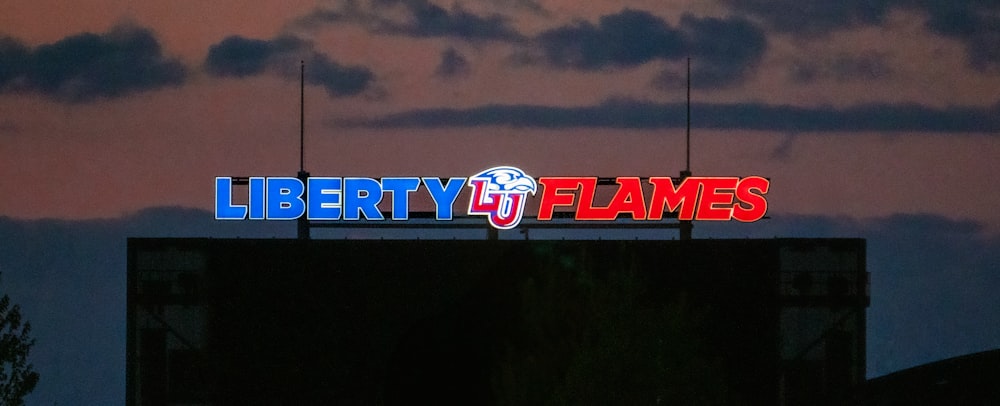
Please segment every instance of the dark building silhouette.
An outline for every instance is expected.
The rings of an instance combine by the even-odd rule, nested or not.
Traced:
[[[636,241],[132,239],[128,241],[127,405],[422,404],[638,404],[831,405],[854,404],[865,377],[865,310],[869,302],[864,239],[825,239]]]
[[[866,405],[879,406],[925,405],[930,406],[980,406],[1000,404],[1000,350],[992,350],[938,361],[910,368],[872,379],[867,382],[863,391]]]

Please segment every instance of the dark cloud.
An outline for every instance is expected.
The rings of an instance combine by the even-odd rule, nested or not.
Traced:
[[[333,61],[321,54],[316,54],[306,60],[307,66],[305,74],[306,83],[323,86],[331,96],[347,96],[359,94],[372,87],[375,79],[374,73],[370,69],[360,66],[344,66]]]
[[[436,69],[435,74],[438,76],[446,78],[467,75],[470,71],[470,67],[468,62],[465,57],[460,54],[455,48],[449,48],[443,52],[442,51],[441,61]]]
[[[551,16],[551,12],[548,10],[538,2],[534,0],[487,0],[492,4],[512,8],[518,10],[526,10],[538,15],[547,17]]]
[[[632,66],[642,64],[658,58],[667,59],[676,59],[683,55],[685,47],[680,32],[670,27],[663,20],[644,11],[626,9],[616,14],[602,16],[597,25],[584,21],[542,32],[533,40],[541,50],[545,62],[551,66],[589,70],[598,69],[610,66]]]
[[[30,70],[31,60],[31,50],[26,46],[20,42],[12,38],[6,37],[0,37],[0,91],[9,86],[16,79],[24,80],[24,75]]]
[[[835,31],[860,26],[883,24],[891,9],[896,8],[916,11],[927,15],[926,28],[932,33],[961,41],[965,46],[969,64],[979,70],[1000,68],[1000,22],[1000,2],[994,1],[958,0],[954,1],[938,0],[847,0],[841,1],[807,0],[723,0],[734,10],[759,18],[770,28],[779,32],[810,36],[820,36]]]
[[[814,0],[721,0],[733,9],[759,17],[772,29],[782,32],[788,32],[803,35],[824,35],[829,32],[847,27],[869,24],[878,24],[884,21],[890,4],[898,0],[844,0],[836,1]]]
[[[826,107],[811,108],[753,103],[713,104],[697,104],[692,105],[692,126],[698,128],[777,131],[789,133],[806,132],[856,132],[860,131],[893,132],[909,131],[924,132],[971,132],[1000,133],[1000,103],[989,108],[971,107],[952,107],[941,109],[912,104],[870,104],[841,109]],[[551,128],[601,127],[608,128],[680,128],[686,125],[686,105],[681,103],[661,104],[626,99],[607,101],[598,105],[582,107],[562,107],[527,105],[489,105],[467,109],[425,109],[408,111],[369,119],[341,119],[331,122],[332,126],[389,128],[396,127],[458,127],[497,126]]]
[[[51,44],[45,44],[32,49],[11,38],[0,39],[0,92],[37,92],[64,102],[87,102],[99,98],[115,98],[138,92],[182,84],[186,77],[186,69],[178,60],[163,56],[159,43],[152,32],[146,28],[122,25],[102,34],[84,33],[68,37]]]
[[[245,38],[238,36],[231,36],[210,47],[205,63],[206,72],[218,76],[234,76],[239,77],[257,75],[263,73],[271,56],[277,52],[269,41]]]
[[[344,2],[336,9],[317,9],[291,24],[292,28],[314,30],[325,24],[352,23],[365,26],[370,32],[413,37],[448,37],[469,40],[487,40],[507,42],[520,46],[512,59],[524,64],[539,64],[561,69],[596,70],[619,67],[632,67],[656,60],[677,61],[685,57],[693,57],[693,85],[699,88],[716,88],[736,84],[753,71],[768,46],[763,31],[747,20],[738,18],[696,17],[685,13],[677,27],[646,11],[626,8],[619,12],[602,16],[596,23],[580,21],[546,30],[530,38],[514,29],[508,17],[498,14],[480,15],[469,12],[457,5],[447,9],[425,0],[357,0]]]
[[[961,1],[949,2],[945,1],[937,2],[925,1],[923,5],[925,10],[929,15],[927,26],[932,32],[962,41],[965,46],[970,65],[979,70],[1000,69],[1000,1]]]
[[[363,9],[361,1],[350,0],[342,3],[340,7],[335,9],[323,7],[319,7],[312,10],[306,14],[298,17],[288,23],[286,29],[297,30],[315,31],[328,24],[345,23],[359,23],[363,25],[369,25],[376,16],[369,11]]]
[[[618,13],[602,16],[596,24],[584,21],[542,32],[532,42],[533,48],[518,56],[518,60],[530,63],[543,63],[552,67],[585,70],[594,70],[612,67],[631,67],[657,60],[679,60],[685,57],[693,57],[692,83],[697,87],[711,88],[728,86],[739,82],[759,61],[767,47],[766,39],[762,31],[747,20],[732,18],[697,17],[684,13],[678,28],[672,27],[663,19],[641,10],[625,9]],[[673,87],[672,77],[679,77],[676,73],[668,72],[656,83]]]
[[[427,0],[352,0],[343,2],[337,9],[318,8],[294,21],[289,27],[310,30],[314,30],[326,24],[346,23],[359,24],[372,33],[423,38],[432,37],[445,37],[469,40],[491,40],[517,42],[524,39],[511,25],[509,18],[500,14],[479,15],[463,9],[458,3],[449,9],[437,5]],[[527,0],[521,0],[522,6],[526,7],[535,3]]]
[[[306,83],[323,86],[331,96],[350,96],[362,93],[373,85],[375,77],[370,69],[360,66],[345,66],[314,50],[313,43],[295,37],[283,36],[270,40],[250,39],[238,36],[231,36],[210,47],[205,63],[205,70],[212,75],[240,77],[259,75],[265,73],[274,73],[287,77],[299,77],[299,61],[306,61]]]
[[[883,79],[892,75],[893,71],[884,54],[874,53],[864,53],[856,55],[843,53],[827,57],[821,57],[809,59],[800,59],[793,62],[789,70],[789,75],[794,82],[805,83],[826,79],[832,79],[839,82],[858,81],[873,81]]]
[[[767,47],[766,39],[762,30],[746,20],[729,18],[723,19],[710,17],[699,18],[686,14],[682,17],[680,25],[687,37],[689,55],[693,57],[693,64],[691,77],[692,87],[722,87],[730,85],[742,79],[753,70],[762,57]]]
[[[508,18],[498,14],[480,16],[467,11],[456,4],[449,10],[434,4],[427,0],[380,0],[376,2],[402,4],[410,13],[412,17],[409,21],[399,23],[387,21],[383,27],[385,31],[419,37],[456,37],[465,39],[512,40],[520,40],[521,36],[510,26]]]

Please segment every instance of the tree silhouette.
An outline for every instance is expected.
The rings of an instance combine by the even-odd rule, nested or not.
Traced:
[[[39,379],[39,374],[33,371],[33,365],[27,362],[29,352],[35,341],[29,337],[31,328],[30,323],[22,321],[19,305],[11,305],[9,296],[5,295],[0,299],[0,405],[19,406],[24,404],[23,398],[33,391]]]

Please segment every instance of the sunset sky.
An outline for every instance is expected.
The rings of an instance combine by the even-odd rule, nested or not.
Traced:
[[[695,237],[847,236],[868,238],[872,291],[869,339],[869,375],[876,376],[921,363],[1000,346],[1000,265],[1000,176],[993,175],[1000,150],[1000,4],[994,1],[900,0],[717,0],[713,1],[409,0],[138,2],[119,0],[4,0],[0,16],[0,290],[10,292],[37,330],[36,367],[43,377],[32,403],[118,403],[124,392],[124,237],[272,235],[271,225],[218,225],[211,220],[214,176],[293,175],[298,168],[299,60],[306,63],[306,167],[314,176],[467,176],[497,164],[517,165],[531,175],[672,176],[684,167],[685,60],[692,58],[692,170],[695,175],[757,175],[770,177],[769,219],[760,225],[695,228]],[[71,341],[67,322],[84,325],[86,339]]]

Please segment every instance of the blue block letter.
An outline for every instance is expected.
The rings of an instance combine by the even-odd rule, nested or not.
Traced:
[[[408,220],[408,194],[418,189],[420,183],[420,179],[415,177],[408,177],[406,178],[382,178],[382,186],[383,190],[392,192],[392,220]]]
[[[377,180],[369,178],[344,178],[343,203],[344,210],[343,215],[344,220],[359,220],[361,215],[370,220],[383,220],[384,218],[379,210],[377,206],[381,201],[382,197],[382,188]]]
[[[265,208],[266,204],[265,193],[266,189],[265,182],[265,178],[261,177],[251,177],[249,180],[249,192],[250,196],[249,205],[249,218],[252,220],[261,220],[265,219]]]
[[[302,216],[305,211],[305,205],[302,199],[304,189],[304,185],[299,179],[292,177],[267,177],[266,182],[267,187],[266,218],[276,220],[293,220]]]
[[[242,205],[232,205],[232,179],[229,177],[216,177],[215,204],[216,208],[214,217],[218,220],[242,220],[246,217],[247,211],[247,207]]]
[[[341,216],[343,204],[342,199],[342,179],[329,177],[310,177],[308,180],[308,206],[307,215],[309,220],[339,220]]]
[[[453,216],[453,205],[466,181],[466,178],[450,178],[446,186],[442,186],[441,179],[434,177],[424,177],[423,181],[436,206],[436,220],[451,220]]]

